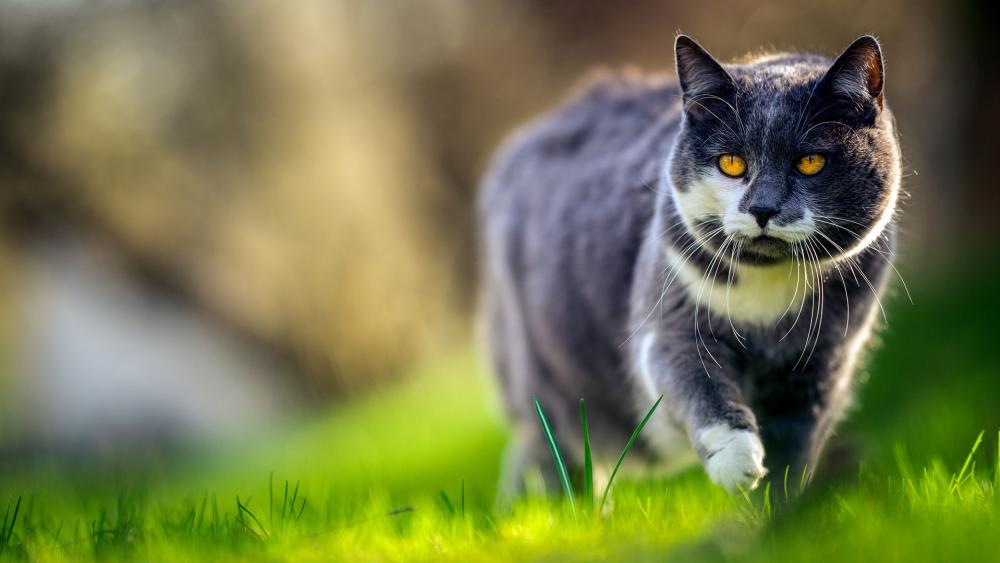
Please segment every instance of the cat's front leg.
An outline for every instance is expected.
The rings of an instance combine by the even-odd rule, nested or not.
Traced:
[[[754,409],[759,421],[761,437],[769,453],[767,467],[779,480],[787,472],[790,478],[802,482],[808,481],[815,470],[819,457],[835,423],[840,419],[850,398],[850,377],[853,361],[842,362],[842,358],[828,358],[821,355],[815,359],[814,366],[798,371],[769,374],[764,381],[756,382]]]
[[[702,363],[696,350],[658,343],[656,334],[647,334],[640,345],[638,361],[640,375],[647,390],[662,395],[670,417],[685,430],[693,448],[699,456],[710,479],[731,492],[754,489],[767,473],[764,463],[765,451],[758,430],[755,416],[743,400],[739,388],[729,374],[734,368],[727,366],[725,350],[717,349],[712,353],[701,351],[708,365]]]

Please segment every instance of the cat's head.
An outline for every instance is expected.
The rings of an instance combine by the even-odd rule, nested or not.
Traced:
[[[888,224],[894,212],[900,178],[900,156],[892,118],[884,102],[884,70],[880,45],[871,35],[858,38],[834,61],[815,55],[783,54],[761,57],[744,64],[721,64],[689,37],[679,36],[676,41],[676,65],[684,102],[683,126],[664,171],[677,212],[690,233],[724,256],[739,257],[742,264],[765,265],[785,261],[815,250],[820,259],[834,259],[858,252],[873,242]]]

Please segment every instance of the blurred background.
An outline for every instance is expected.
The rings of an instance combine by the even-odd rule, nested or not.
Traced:
[[[392,388],[441,357],[474,357],[476,264],[472,203],[478,179],[505,133],[558,102],[579,77],[595,66],[631,66],[672,74],[672,40],[678,30],[691,35],[723,60],[765,50],[805,50],[834,56],[860,34],[875,33],[885,51],[888,102],[896,113],[906,160],[900,268],[914,299],[891,297],[889,330],[872,364],[859,411],[844,436],[940,438],[938,446],[961,434],[955,450],[965,451],[970,433],[1000,425],[1000,361],[992,338],[1000,301],[996,293],[1000,200],[994,175],[996,127],[1000,127],[1000,44],[987,3],[899,0],[581,2],[577,0],[175,1],[0,0],[0,459],[10,463],[46,451],[118,456],[241,436],[302,415],[348,409],[378,389]],[[494,404],[482,371],[471,358],[455,371],[483,393],[475,399]],[[428,409],[441,408],[437,396],[416,394]]]

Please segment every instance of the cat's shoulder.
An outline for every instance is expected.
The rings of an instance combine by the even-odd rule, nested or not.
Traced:
[[[516,131],[509,137],[501,153],[511,157],[530,155],[545,158],[578,156],[583,152],[607,150],[606,142],[612,138],[619,139],[638,135],[653,122],[672,110],[679,115],[682,97],[677,81],[668,75],[646,73],[634,68],[617,69],[597,68],[586,74],[573,85],[560,103]]]
[[[489,207],[513,191],[508,187],[525,178],[533,179],[560,177],[559,183],[569,184],[580,178],[592,176],[616,167],[628,165],[628,158],[649,159],[657,170],[659,165],[645,156],[653,150],[637,150],[642,146],[648,145],[657,148],[649,133],[656,131],[669,135],[679,122],[682,105],[682,96],[676,80],[668,75],[645,73],[633,68],[614,70],[603,68],[590,71],[574,85],[558,104],[513,132],[504,142],[484,176],[484,187],[480,196],[482,205]],[[644,170],[647,166],[637,165],[629,168]]]

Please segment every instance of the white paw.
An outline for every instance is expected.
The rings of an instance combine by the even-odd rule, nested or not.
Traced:
[[[705,454],[705,468],[711,480],[732,493],[739,492],[740,488],[746,491],[756,488],[762,478],[766,475],[767,471],[763,465],[764,448],[757,434],[747,430],[731,428],[728,424],[717,424],[701,430],[697,433],[697,439]]]

